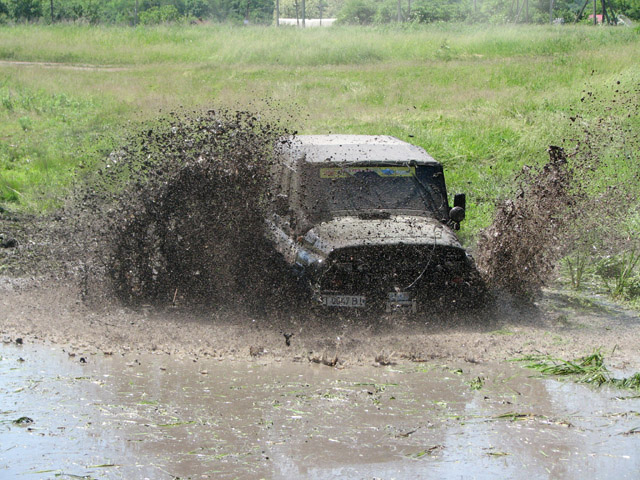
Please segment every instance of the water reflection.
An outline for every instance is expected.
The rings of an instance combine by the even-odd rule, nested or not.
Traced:
[[[3,346],[0,352],[0,478],[59,478],[64,474],[108,478],[314,478],[635,478],[640,468],[637,452],[640,445],[640,435],[621,435],[640,424],[640,399],[612,400],[617,393],[569,383],[530,377],[532,372],[513,365],[453,365],[419,364],[387,368],[353,367],[342,370],[304,363],[266,364],[255,362],[225,362],[160,355],[124,356],[89,355],[86,365],[55,347]],[[11,423],[22,415],[34,418],[34,424],[21,426]],[[473,380],[480,378],[481,389],[472,390]]]

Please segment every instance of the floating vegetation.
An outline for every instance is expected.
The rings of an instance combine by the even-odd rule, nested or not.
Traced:
[[[640,390],[640,372],[625,378],[615,378],[604,364],[604,358],[599,349],[590,355],[571,360],[566,360],[554,358],[546,355],[536,355],[523,357],[515,360],[521,362],[528,362],[525,366],[528,368],[538,370],[541,374],[549,376],[569,376],[576,377],[577,383],[583,383],[594,384],[598,386],[608,385],[616,388],[634,390]]]
[[[34,423],[33,419],[32,419],[29,417],[23,416],[13,421],[12,423],[16,425],[26,425]]]
[[[510,453],[499,451],[493,451],[487,453],[488,456],[499,457],[507,456],[511,454]]]
[[[483,388],[484,384],[484,378],[480,376],[479,376],[474,379],[468,382],[467,382],[471,389],[474,390],[479,390]]]
[[[434,445],[424,450],[411,454],[407,455],[407,457],[418,459],[427,456],[431,456],[435,455],[445,448],[444,445]]]
[[[497,415],[492,418],[497,419],[506,419],[511,421],[528,420],[534,419],[541,416],[533,414],[528,413],[508,412],[503,414]],[[547,417],[542,417],[545,418]]]

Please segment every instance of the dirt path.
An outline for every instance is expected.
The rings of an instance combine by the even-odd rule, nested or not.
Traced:
[[[130,70],[130,67],[119,67],[107,65],[74,64],[70,63],[51,62],[29,61],[18,61],[0,60],[0,67],[10,66],[27,67],[36,67],[51,68],[71,70],[105,71],[109,71],[113,72]]]
[[[0,279],[0,335],[6,343],[21,337],[25,343],[50,342],[67,346],[70,350],[103,352],[152,351],[189,356],[234,359],[258,358],[275,361],[314,361],[344,365],[422,361],[433,359],[463,360],[472,363],[509,359],[531,353],[543,353],[565,358],[574,358],[600,348],[613,366],[640,369],[640,318],[637,313],[625,311],[600,299],[578,299],[560,292],[547,292],[536,308],[520,311],[505,302],[500,308],[475,316],[447,315],[412,318],[388,316],[370,319],[330,318],[299,314],[256,316],[234,312],[194,312],[182,307],[155,311],[151,308],[135,311],[119,307],[94,310],[83,304],[75,290],[59,285],[30,286],[6,279]],[[289,336],[289,347],[284,334]]]

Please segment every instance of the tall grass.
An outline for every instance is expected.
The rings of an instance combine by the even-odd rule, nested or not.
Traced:
[[[302,133],[388,133],[420,145],[444,163],[451,190],[469,192],[469,212],[462,236],[469,237],[489,220],[495,199],[507,192],[509,180],[521,165],[542,162],[549,143],[560,143],[566,135],[569,112],[579,104],[584,87],[596,89],[619,77],[630,83],[640,80],[637,58],[640,36],[631,29],[576,27],[497,27],[454,25],[365,28],[349,27],[301,30],[292,28],[234,27],[224,25],[136,28],[57,25],[0,27],[0,61],[61,62],[66,65],[0,65],[0,203],[36,210],[47,208],[61,199],[74,167],[103,156],[135,122],[152,118],[161,110],[221,106],[252,109],[280,118]]]
[[[360,65],[379,62],[416,62],[436,60],[474,59],[548,55],[569,55],[605,49],[636,42],[638,34],[632,29],[596,29],[580,26],[520,26],[452,25],[443,24],[400,27],[335,27],[324,29],[307,29],[260,27],[243,28],[227,25],[197,26],[163,26],[130,28],[126,27],[62,25],[46,26],[17,25],[0,27],[0,58],[27,61],[71,62],[93,64],[137,65],[155,63],[198,63],[224,65],[280,65],[289,66]]]

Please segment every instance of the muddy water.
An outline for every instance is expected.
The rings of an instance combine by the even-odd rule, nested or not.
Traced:
[[[597,478],[636,478],[640,469],[640,434],[630,433],[640,428],[640,400],[629,393],[540,378],[515,364],[454,364],[425,363],[379,367],[352,367],[343,370],[305,363],[224,362],[163,355],[68,355],[59,347],[2,345],[0,355],[0,478],[247,478]],[[33,423],[13,423],[21,417],[29,417]]]

